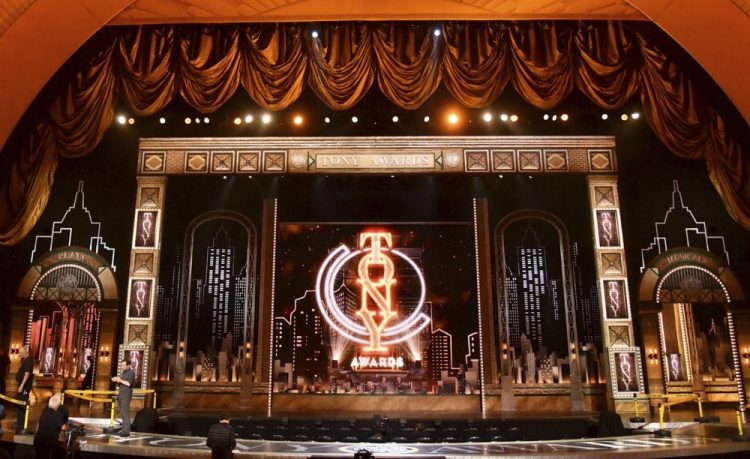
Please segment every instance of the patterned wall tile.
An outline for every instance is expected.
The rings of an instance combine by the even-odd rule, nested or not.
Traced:
[[[161,195],[159,187],[142,187],[140,189],[139,202],[138,207],[159,207],[161,203],[160,201]]]
[[[131,271],[132,275],[150,275],[154,273],[154,254],[149,252],[147,253],[141,253],[135,252],[133,255],[133,265]]]
[[[608,328],[610,346],[630,346],[629,326],[623,325],[609,325]]]
[[[614,252],[604,252],[600,254],[601,256],[601,268],[603,273],[607,275],[614,275],[623,274],[623,266],[622,257],[620,253]]]
[[[588,150],[589,156],[589,166],[591,172],[610,172],[614,171],[613,155],[612,150],[600,150],[592,149]]]
[[[208,152],[187,152],[185,160],[185,172],[207,172],[208,168]]]
[[[612,207],[617,206],[615,195],[614,187],[610,186],[593,186],[594,194],[594,201],[596,207]]]
[[[464,150],[465,164],[465,172],[485,172],[489,171],[488,150]]]
[[[544,150],[545,164],[545,170],[552,172],[568,172],[568,152],[565,150]]]
[[[211,151],[211,172],[234,172],[234,152]]]
[[[260,151],[238,151],[238,164],[237,168],[238,172],[259,172],[259,163]]]
[[[518,152],[519,160],[519,171],[541,171],[542,169],[541,150],[519,150]]]
[[[146,345],[148,341],[148,324],[132,324],[132,323],[128,325],[128,332],[127,345]]]
[[[281,173],[286,172],[286,161],[287,151],[263,151],[263,172],[272,172]]]
[[[496,171],[515,171],[515,161],[514,150],[492,150],[493,170]]]
[[[144,152],[143,157],[142,168],[144,173],[159,173],[164,172],[165,158],[165,152],[161,151],[159,152]]]

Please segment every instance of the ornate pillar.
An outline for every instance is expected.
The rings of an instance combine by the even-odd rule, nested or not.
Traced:
[[[644,391],[640,348],[634,345],[634,340],[630,299],[627,276],[625,249],[620,218],[619,197],[617,186],[617,177],[610,175],[587,176],[594,242],[594,252],[602,322],[603,351],[608,361],[607,370],[607,380],[612,392],[612,399],[607,402],[618,411],[629,411],[633,409],[632,397]]]
[[[274,290],[275,284],[275,270],[278,202],[276,199],[265,199],[263,205],[263,217],[261,235],[260,279],[257,348],[254,364],[256,381],[252,384],[252,390],[256,395],[265,394],[267,398],[267,409],[269,416],[271,411],[273,380],[273,325],[275,294]]]
[[[139,367],[136,377],[140,379],[140,388],[150,388],[151,378],[150,367],[156,317],[155,304],[161,252],[161,238],[165,195],[167,179],[164,175],[154,177],[137,177],[137,190],[127,288],[127,295],[125,299],[126,312],[123,333],[123,341],[116,360],[118,364],[126,357],[133,361],[138,360]]]

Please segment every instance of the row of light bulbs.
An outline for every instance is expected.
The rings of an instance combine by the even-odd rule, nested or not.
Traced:
[[[559,120],[563,122],[569,121],[570,117],[567,113],[557,114],[552,114],[544,113],[543,120],[548,121],[550,120],[554,122]],[[185,125],[194,124],[210,124],[210,117],[201,117],[192,118],[187,116],[184,120]],[[234,125],[249,124],[254,123],[255,117],[251,114],[247,114],[243,117],[236,117],[232,120]],[[500,113],[497,117],[498,121],[515,123],[519,121],[519,116],[515,114]],[[135,124],[135,119],[121,114],[116,117],[117,123],[123,125],[127,124],[131,125]],[[635,120],[640,118],[640,112],[634,112],[629,115],[623,112],[620,117],[622,121],[626,121],[630,119]],[[454,113],[449,113],[446,119],[449,124],[457,124],[460,120],[459,114]],[[483,121],[487,123],[491,122],[496,118],[491,112],[485,112],[482,116]],[[293,124],[298,126],[304,124],[304,117],[301,115],[295,115],[292,119]],[[265,113],[261,115],[260,120],[263,124],[269,124],[272,120],[271,114]],[[359,122],[358,116],[351,116],[351,122],[355,124]],[[395,114],[391,119],[393,123],[399,122],[399,117]],[[606,112],[601,115],[601,120],[606,120],[610,117]],[[331,124],[331,118],[327,116],[323,120],[327,124]],[[431,120],[430,116],[424,116],[423,120],[426,124]],[[166,118],[160,116],[159,123],[166,124]]]

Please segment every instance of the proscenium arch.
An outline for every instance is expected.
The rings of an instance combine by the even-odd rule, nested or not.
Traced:
[[[519,221],[532,219],[543,221],[554,227],[558,234],[559,250],[563,280],[563,292],[567,330],[568,352],[572,356],[571,345],[578,346],[578,341],[572,284],[572,275],[569,248],[569,239],[566,226],[558,217],[549,212],[536,209],[526,209],[509,213],[496,224],[494,232],[496,253],[494,258],[496,263],[496,279],[497,299],[502,298],[502,310],[497,311],[502,343],[509,343],[510,334],[508,316],[508,299],[504,292],[507,291],[507,284],[505,252],[505,231],[513,224]],[[510,374],[508,366],[501,355],[500,361],[501,374],[505,375]],[[578,365],[570,365],[571,376],[579,374]]]
[[[742,55],[750,46],[750,17],[731,0],[704,1],[644,0],[622,0],[620,8],[611,13],[602,13],[602,6],[587,0],[562,0],[551,13],[548,7],[535,12],[524,10],[518,5],[508,8],[503,1],[495,11],[477,3],[455,0],[414,0],[408,3],[392,0],[377,2],[336,2],[334,11],[329,0],[290,0],[281,5],[263,3],[259,0],[250,0],[242,15],[227,17],[222,10],[201,9],[201,16],[193,16],[186,1],[183,14],[160,18],[157,12],[152,20],[118,20],[119,13],[137,4],[138,0],[110,0],[98,2],[83,0],[37,0],[19,14],[0,37],[0,67],[14,70],[0,73],[0,88],[13,88],[0,92],[0,147],[4,146],[13,129],[47,82],[72,55],[82,45],[103,27],[111,23],[136,25],[151,22],[191,23],[244,22],[284,22],[350,20],[412,20],[417,19],[438,21],[456,19],[511,20],[545,19],[622,20],[648,18],[681,45],[708,73],[735,105],[746,121],[750,123],[750,87],[745,80],[735,76],[750,74],[750,59],[726,59],[725,56]],[[632,14],[633,7],[641,12],[642,16]]]
[[[182,277],[180,281],[182,290],[179,309],[177,345],[182,348],[179,353],[187,352],[188,323],[188,317],[191,304],[190,285],[193,275],[192,271],[193,259],[193,248],[195,233],[198,228],[204,224],[216,220],[228,220],[237,223],[245,229],[248,238],[245,262],[246,266],[246,281],[248,296],[245,308],[250,313],[245,315],[245,335],[244,340],[254,343],[255,315],[255,264],[257,256],[257,230],[253,222],[246,216],[238,212],[227,210],[212,210],[199,215],[190,222],[185,231],[184,244],[185,256],[183,262]],[[177,365],[184,370],[185,361],[183,360]]]

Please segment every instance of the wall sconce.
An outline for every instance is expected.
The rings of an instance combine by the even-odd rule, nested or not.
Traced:
[[[503,342],[501,347],[502,349],[502,356],[505,361],[508,357],[508,348],[507,343]]]
[[[577,359],[576,358],[577,356],[576,351],[576,347],[575,343],[571,343],[570,348],[570,352],[571,360]]]
[[[743,363],[747,365],[748,364],[750,363],[750,347],[744,347],[742,350],[742,355]]]
[[[251,355],[252,344],[250,342],[246,342],[245,345],[245,359],[249,359]]]
[[[178,351],[178,356],[180,359],[184,359],[185,346],[185,342],[184,341],[180,341]]]
[[[19,358],[20,349],[20,345],[18,344],[12,344],[9,353],[11,359],[15,359]]]
[[[109,359],[110,354],[109,347],[107,346],[102,346],[100,349],[100,360],[104,362],[108,361]]]
[[[647,357],[649,364],[654,365],[658,364],[659,360],[659,356],[658,349],[654,348],[649,348],[648,350]]]

